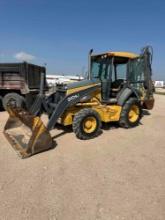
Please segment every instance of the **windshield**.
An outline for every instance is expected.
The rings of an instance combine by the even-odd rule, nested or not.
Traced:
[[[103,57],[93,57],[91,61],[91,78],[94,79],[98,79],[102,80],[110,78],[109,77],[109,76],[111,69],[111,59],[106,57],[102,58]]]

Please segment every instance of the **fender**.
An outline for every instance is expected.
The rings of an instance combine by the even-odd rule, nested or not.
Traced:
[[[130,96],[135,96],[139,101],[139,96],[137,92],[134,88],[130,87],[125,87],[127,88],[123,88],[119,94],[117,104],[121,106],[123,106],[126,101]]]

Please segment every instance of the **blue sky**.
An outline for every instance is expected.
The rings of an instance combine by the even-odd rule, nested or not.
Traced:
[[[22,56],[29,54],[29,60],[34,63],[43,65],[45,62],[47,65],[48,73],[57,73],[74,74],[82,72],[87,66],[87,54],[90,48],[94,48],[95,52],[100,52],[108,50],[125,51],[139,52],[140,48],[146,45],[152,45],[154,49],[154,55],[153,70],[155,79],[161,79],[165,80],[165,4],[163,0],[152,1],[154,0],[132,0],[118,1],[104,0],[100,1],[92,0],[85,0],[81,1],[77,0],[60,1],[42,0],[0,0],[0,37],[1,41],[0,48],[0,62],[16,62]]]

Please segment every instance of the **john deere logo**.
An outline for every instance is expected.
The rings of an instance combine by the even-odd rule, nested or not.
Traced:
[[[74,95],[70,97],[67,99],[68,101],[69,102],[77,98],[79,98],[79,94],[75,95]]]

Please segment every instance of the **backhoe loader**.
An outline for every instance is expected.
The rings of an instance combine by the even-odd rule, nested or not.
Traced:
[[[101,126],[102,122],[118,122],[121,127],[128,128],[134,127],[139,124],[142,114],[142,109],[152,109],[154,105],[151,62],[152,64],[152,47],[148,46],[143,48],[140,54],[136,54],[127,52],[107,52],[94,55],[93,50],[90,50],[88,59],[89,67],[87,79],[82,81],[68,84],[57,85],[56,92],[49,95],[44,94],[43,90],[44,80],[41,80],[40,93],[31,108],[27,110],[15,106],[9,105],[7,109],[9,114],[9,118],[4,129],[4,133],[11,144],[21,157],[25,158],[40,152],[53,148],[55,142],[54,141],[50,134],[50,130],[55,129],[57,123],[61,124],[64,126],[72,125],[72,128],[77,138],[84,140],[94,138],[100,134]],[[46,113],[49,119],[46,126],[42,121],[41,116]]]

